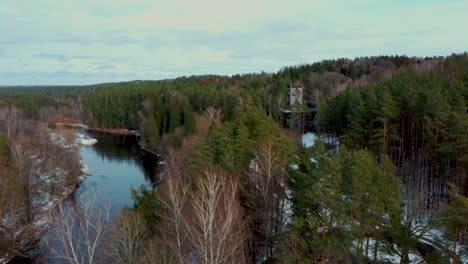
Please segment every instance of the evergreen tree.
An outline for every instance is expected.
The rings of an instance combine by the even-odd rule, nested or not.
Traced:
[[[449,184],[450,186],[449,195],[450,193],[450,201],[445,212],[445,223],[448,236],[453,240],[452,253],[452,263],[461,263],[461,261],[457,255],[457,244],[460,239],[468,232],[468,198],[465,196],[458,193],[458,187],[453,184]]]

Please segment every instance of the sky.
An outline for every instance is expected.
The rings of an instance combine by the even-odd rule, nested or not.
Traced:
[[[188,75],[213,74],[231,75],[239,73],[274,72],[285,66],[316,62],[321,60],[345,57],[350,58],[378,55],[440,56],[468,51],[468,0],[349,0],[345,1],[329,0],[120,0],[0,0],[0,85],[77,85],[136,80],[156,80]]]

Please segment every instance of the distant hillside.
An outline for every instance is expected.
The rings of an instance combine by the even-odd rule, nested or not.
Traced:
[[[159,80],[138,80],[125,82],[109,83],[81,86],[0,86],[0,102],[13,104],[25,109],[32,115],[38,112],[39,108],[49,106],[58,107],[65,98],[86,98],[97,90],[104,89],[116,89],[163,88],[183,90],[190,87],[202,90],[210,89],[232,91],[238,91],[243,90],[257,94],[267,94],[274,97],[286,93],[287,83],[294,81],[304,82],[304,94],[307,100],[321,101],[325,97],[335,96],[348,87],[362,87],[378,83],[383,80],[393,78],[404,71],[413,70],[420,72],[433,72],[448,76],[459,75],[468,67],[461,62],[467,58],[467,53],[462,54],[455,54],[445,57],[426,57],[388,56],[364,57],[353,59],[342,58],[295,66],[287,66],[274,73],[258,73],[238,74],[230,76],[211,75],[185,76],[173,79]]]

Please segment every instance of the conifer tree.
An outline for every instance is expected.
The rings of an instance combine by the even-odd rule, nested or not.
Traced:
[[[458,193],[458,187],[453,184],[449,184],[450,188],[449,192],[450,196],[450,201],[445,212],[445,223],[448,236],[453,240],[452,253],[452,259],[453,263],[461,263],[461,261],[457,255],[457,244],[459,240],[462,236],[468,232],[468,197],[465,196]]]

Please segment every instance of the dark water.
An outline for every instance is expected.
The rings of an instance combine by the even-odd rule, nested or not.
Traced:
[[[64,202],[66,204],[90,195],[94,195],[96,208],[110,203],[110,216],[111,220],[120,216],[124,207],[130,207],[134,204],[131,198],[131,188],[137,188],[143,185],[151,186],[154,182],[157,171],[157,167],[158,161],[156,156],[139,148],[136,136],[128,136],[116,135],[99,132],[85,132],[90,136],[97,139],[99,142],[92,146],[83,146],[80,151],[81,157],[88,167],[90,171],[91,175],[82,183],[74,194]],[[18,264],[21,263],[56,263],[56,261],[52,261],[44,255],[48,255],[40,245],[30,252],[30,258],[17,258],[10,263]]]
[[[92,146],[86,146],[81,148],[81,156],[84,162],[87,164],[91,174],[80,186],[74,196],[80,197],[82,195],[95,194],[97,206],[110,202],[110,212],[111,218],[118,217],[125,206],[132,206],[131,192],[131,188],[137,188],[142,185],[150,185],[154,182],[157,166],[157,157],[150,153],[140,149],[136,136],[124,136],[87,132],[90,136],[97,139],[98,143]]]

